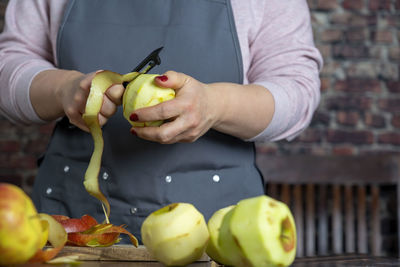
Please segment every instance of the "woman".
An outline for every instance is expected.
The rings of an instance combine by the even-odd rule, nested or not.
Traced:
[[[16,123],[42,123],[54,120],[58,122],[35,181],[33,199],[40,212],[78,217],[88,213],[102,220],[102,210],[98,201],[87,194],[82,184],[84,175],[93,147],[93,142],[81,117],[94,73],[101,68],[126,74],[151,51],[164,45],[161,65],[152,70],[157,73],[165,73],[156,78],[158,85],[175,89],[177,98],[153,107],[137,110],[130,119],[136,121],[168,120],[160,127],[130,128],[119,107],[124,90],[123,86],[112,86],[107,90],[99,118],[103,128],[105,147],[100,175],[101,189],[111,203],[111,223],[126,224],[131,232],[140,238],[140,224],[149,213],[171,202],[192,202],[208,218],[218,209],[235,203],[241,199],[264,194],[262,179],[255,165],[254,154],[254,142],[293,139],[308,125],[319,101],[319,71],[323,61],[313,42],[307,1],[222,0],[148,1],[130,0],[100,1],[96,0],[76,1],[23,1],[11,0],[8,5],[4,32],[0,37],[1,113]]]

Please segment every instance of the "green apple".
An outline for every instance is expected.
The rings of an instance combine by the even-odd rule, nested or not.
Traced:
[[[294,220],[291,212],[287,205],[264,195],[257,197],[241,200],[232,211],[230,222],[230,232],[236,244],[241,250],[247,260],[251,263],[250,266],[288,266],[294,261],[296,252],[296,229]],[[234,266],[243,266],[242,263],[235,262]]]
[[[209,238],[209,234],[205,220],[203,216],[193,205],[186,203],[173,203],[158,210],[150,214],[143,223],[141,229],[141,234],[143,243],[154,258],[168,266],[183,266],[191,263],[197,260],[204,254]]]
[[[171,99],[175,98],[175,92],[173,89],[160,87],[155,84],[154,78],[160,75],[156,74],[142,74],[128,84],[125,92],[123,96],[123,113],[125,118],[130,122],[132,126],[158,126],[162,124],[162,121],[144,122],[134,122],[129,119],[130,115],[137,109],[152,106]]]
[[[218,242],[220,234],[220,229],[225,215],[235,207],[235,205],[232,205],[218,210],[212,215],[207,224],[210,235],[210,239],[206,249],[206,252],[209,257],[220,264],[229,265],[229,259],[224,259],[223,254],[222,255],[220,246]]]
[[[223,217],[221,225],[220,230],[218,241],[218,245],[223,259],[228,261],[224,264],[226,265],[240,267],[252,266],[245,256],[243,252],[239,242],[236,238],[231,232],[232,222],[232,216],[236,208],[236,207],[227,212]]]

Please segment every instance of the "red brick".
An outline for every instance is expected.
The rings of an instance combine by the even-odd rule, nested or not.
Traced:
[[[323,58],[327,58],[331,57],[332,51],[331,53],[332,49],[330,44],[319,44],[318,43],[317,48],[320,52]]]
[[[396,114],[394,115],[393,116],[391,122],[392,126],[396,128],[400,128],[400,114]]]
[[[359,27],[363,27],[368,26],[369,23],[368,18],[367,16],[352,14],[349,19],[348,26]]]
[[[373,144],[374,140],[374,137],[372,132],[368,131],[362,131],[356,130],[351,131],[337,130],[329,129],[327,133],[327,141],[333,143],[343,143],[364,144]]]
[[[327,11],[336,9],[340,6],[339,5],[337,1],[338,0],[316,0],[316,8],[320,10],[325,10]]]
[[[354,155],[355,153],[355,148],[352,146],[336,146],[338,147],[334,147],[332,151],[334,155]]]
[[[398,46],[394,46],[396,47],[391,47],[389,50],[389,58],[396,61],[400,61],[400,47]]]
[[[364,117],[364,121],[365,125],[370,127],[377,128],[384,128],[386,125],[384,116],[383,116],[379,114],[366,113]]]
[[[362,28],[356,28],[354,29],[350,29],[345,32],[346,39],[347,41],[355,43],[360,42],[364,42],[367,38],[366,30]]]
[[[39,155],[45,152],[48,142],[47,138],[39,138],[41,139],[30,140],[24,148],[24,152],[25,152],[29,154]]]
[[[55,125],[55,123],[50,123],[48,124],[47,124],[40,126],[39,131],[41,134],[45,134],[50,136],[52,133],[54,129]]]
[[[368,48],[364,45],[351,45],[337,44],[333,46],[333,56],[340,59],[343,58],[367,58],[369,54]]]
[[[391,14],[387,16],[387,24],[390,26],[397,28],[397,31],[400,26],[400,14]]]
[[[344,0],[342,5],[344,9],[359,10],[361,10],[364,6],[364,1],[362,0]]]
[[[322,140],[322,134],[321,130],[308,128],[297,138],[298,141],[306,143],[312,143],[321,142]]]
[[[392,133],[384,133],[379,135],[378,138],[378,142],[384,144],[388,144],[395,145],[399,146],[400,144],[400,133],[396,133],[390,132]]]
[[[400,99],[398,98],[387,98],[383,99],[380,99],[378,103],[379,107],[384,110],[386,111],[393,112],[400,112]]]
[[[267,143],[263,144],[258,144],[256,148],[257,149],[257,153],[265,154],[269,155],[273,155],[277,154],[278,150],[276,146],[276,144]]]
[[[33,170],[36,169],[37,165],[37,161],[35,157],[31,155],[19,155],[14,153],[12,154],[0,154],[0,169],[2,168],[11,170],[14,169],[19,169],[17,170],[25,169],[23,170],[29,169]]]
[[[331,61],[325,62],[325,63],[321,72],[321,76],[324,77],[328,77],[330,78],[335,76],[337,72],[342,70],[342,66],[340,62],[329,60]]]
[[[379,71],[382,71],[376,68],[376,63],[371,61],[372,60],[368,60],[358,61],[354,60],[349,62],[347,69],[347,77],[350,78],[374,79],[378,79]]]
[[[347,112],[343,111],[339,111],[336,115],[337,122],[342,125],[350,126],[354,126],[358,123],[359,117],[359,113],[354,111]]]
[[[325,111],[317,110],[314,114],[311,124],[311,126],[321,125],[328,126],[330,122],[330,113]]]
[[[391,93],[400,93],[400,81],[388,81],[386,84],[386,85],[388,89]]]
[[[340,91],[355,93],[375,92],[377,93],[381,92],[381,88],[379,80],[361,79],[349,79],[347,80],[341,81],[337,81],[334,86],[335,90]]]
[[[324,31],[320,34],[321,41],[326,42],[337,42],[342,40],[342,36],[343,34],[341,30],[335,29],[328,29]]]
[[[369,0],[369,9],[373,11],[382,10],[390,10],[391,6],[391,0]]]
[[[20,143],[17,141],[8,140],[6,141],[0,141],[0,152],[18,152],[21,148]]]
[[[321,91],[324,92],[330,89],[331,83],[331,78],[328,78],[324,77],[320,79],[321,81]]]
[[[372,32],[372,41],[374,41],[380,43],[389,44],[393,42],[393,35],[391,31],[387,30],[380,30]]]
[[[367,110],[371,108],[372,103],[372,99],[369,97],[351,96],[353,97],[345,96],[338,96],[334,97],[331,97],[326,100],[326,105],[328,109],[333,110]]]
[[[344,25],[348,25],[352,17],[352,14],[349,12],[339,12],[341,13],[336,13],[332,14],[331,19],[332,20],[330,20],[332,24]]]

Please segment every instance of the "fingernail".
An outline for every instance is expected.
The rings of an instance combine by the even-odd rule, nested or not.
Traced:
[[[166,82],[168,79],[169,78],[165,75],[160,75],[162,76],[158,76],[154,79],[157,79],[161,81],[162,82]]]
[[[135,130],[133,129],[130,130],[130,131],[132,135],[137,136],[137,134]]]
[[[138,121],[138,115],[136,113],[132,113],[130,116],[130,120],[133,121]]]

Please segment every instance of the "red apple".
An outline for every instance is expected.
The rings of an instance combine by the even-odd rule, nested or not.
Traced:
[[[0,183],[0,265],[19,264],[26,262],[28,260],[39,250],[42,243],[42,229],[41,222],[32,201],[24,191],[15,185],[4,183]]]

